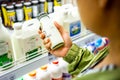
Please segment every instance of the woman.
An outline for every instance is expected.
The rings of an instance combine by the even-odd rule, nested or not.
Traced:
[[[92,31],[102,36],[105,36],[109,38],[110,40],[110,46],[109,53],[105,58],[104,60],[103,60],[98,64],[93,67],[92,68],[93,72],[91,73],[89,73],[90,69],[86,74],[87,69],[86,71],[83,71],[96,61],[93,60],[94,56],[90,54],[91,53],[87,50],[83,49],[72,43],[72,42],[69,37],[67,32],[65,32],[63,28],[58,24],[55,21],[55,26],[57,27],[61,34],[64,40],[65,44],[64,46],[56,50],[54,50],[50,49],[51,43],[49,38],[45,38],[45,34],[40,31],[39,32],[40,36],[43,40],[43,42],[45,46],[50,52],[51,53],[57,56],[63,57],[69,64],[69,72],[72,74],[77,74],[79,71],[85,75],[83,75],[74,79],[76,80],[120,80],[120,75],[119,77],[120,69],[120,49],[119,51],[120,45],[120,36],[119,38],[120,32],[119,34],[120,30],[120,14],[120,0],[75,0],[77,1],[78,9],[80,13],[81,18],[85,26]],[[108,53],[108,50],[106,49],[100,52],[107,53]],[[106,67],[107,67],[105,70],[103,69]],[[112,69],[111,67],[112,65]],[[108,68],[110,69],[107,69]]]

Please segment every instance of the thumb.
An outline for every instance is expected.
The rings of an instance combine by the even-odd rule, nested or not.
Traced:
[[[54,20],[54,24],[60,33],[62,34],[64,31],[63,27],[55,21]]]

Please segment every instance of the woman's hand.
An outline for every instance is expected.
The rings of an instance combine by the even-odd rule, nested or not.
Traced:
[[[72,43],[71,39],[69,35],[63,28],[63,27],[56,22],[54,22],[55,27],[56,26],[60,33],[64,41],[64,46],[61,47],[55,50],[53,50],[50,48],[52,44],[50,40],[50,38],[46,38],[45,34],[41,32],[43,31],[39,30],[38,32],[39,33],[41,38],[43,41],[43,43],[48,51],[52,54],[59,57],[64,57],[65,56],[72,45]]]

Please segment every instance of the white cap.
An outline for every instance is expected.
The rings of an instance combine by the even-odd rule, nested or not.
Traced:
[[[13,26],[14,29],[17,30],[21,30],[22,28],[22,23],[15,23]]]
[[[38,0],[41,2],[45,2],[47,0]]]
[[[38,0],[33,0],[32,3],[36,4],[37,2],[38,4]]]
[[[15,4],[16,7],[21,7],[22,5],[22,3],[18,4]]]
[[[24,2],[24,5],[31,5],[31,2]]]

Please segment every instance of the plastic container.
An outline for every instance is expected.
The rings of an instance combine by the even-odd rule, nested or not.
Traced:
[[[68,71],[68,63],[61,58],[58,59],[59,61],[60,68],[61,66],[63,80],[71,80],[72,79],[71,76]]]
[[[8,16],[9,19],[14,22],[16,21],[15,10],[14,5],[12,3],[8,3],[6,7]]]
[[[12,3],[8,3],[6,7],[7,12],[8,22],[7,27],[10,27],[8,28],[13,29],[13,25],[16,21],[16,15],[14,5]]]
[[[61,67],[59,64],[59,62],[60,61],[56,60],[52,62],[50,66],[50,69],[52,80],[63,80],[63,76],[61,75],[63,75]]]
[[[5,68],[10,66],[10,64],[13,64],[9,62],[12,62],[14,60],[14,56],[13,56],[13,48],[12,48],[11,38],[6,28],[4,28],[4,26],[3,26],[1,18],[0,18],[0,68]],[[10,64],[9,63],[10,63]]]
[[[51,44],[51,49],[55,50],[56,49],[64,45],[64,42],[61,36],[61,35],[58,30],[53,23],[52,19],[47,15],[49,14],[43,14],[45,13],[41,14],[40,15],[38,18],[40,21],[40,25],[41,23],[40,29],[45,33],[46,37],[49,37],[51,41],[52,45]]]
[[[25,59],[25,55],[22,51],[21,39],[22,33],[22,23],[15,23],[14,26],[14,31],[12,35],[12,42],[14,55],[15,61],[19,59],[22,59],[24,57]]]
[[[36,18],[39,12],[39,4],[38,0],[34,0],[30,1],[32,2],[32,17],[35,18]]]
[[[14,50],[15,60],[17,60],[24,61],[29,60],[38,56],[42,54],[40,54],[41,46],[41,41],[39,35],[35,33],[32,31],[26,30],[26,31],[21,28],[22,27],[20,23],[16,24],[18,23],[14,24],[15,31],[14,32],[12,35],[12,42]]]
[[[46,0],[48,5],[48,13],[50,13],[54,12],[54,4],[53,0]]]
[[[26,21],[32,19],[32,11],[31,2],[29,1],[25,1],[24,4],[24,11],[25,19]]]
[[[23,80],[37,80],[36,77],[37,72],[35,71],[33,71],[23,76]]]
[[[60,24],[69,34],[72,40],[76,39],[77,38],[86,34],[86,29],[82,22],[81,21],[76,7],[74,7],[70,4],[66,4],[68,5],[59,6],[55,6],[54,8],[54,12],[52,18],[53,16],[53,20],[58,22],[58,24]]]
[[[34,80],[36,80],[36,76],[37,72],[35,71],[33,71],[27,74]]]
[[[47,0],[39,0],[39,9],[40,13],[45,12],[45,1]]]
[[[63,27],[64,26],[63,23],[64,25],[65,15],[64,17],[65,13],[65,12],[62,7],[58,6],[54,6],[54,12],[53,12],[51,17],[52,17],[54,21],[55,21],[60,25]]]
[[[23,5],[21,1],[18,1],[15,5],[16,16],[17,22],[21,22],[24,21],[24,16]]]
[[[6,27],[7,25],[7,16],[6,13],[7,15],[6,9],[7,3],[6,2],[2,2],[1,7],[1,14],[4,26]]]
[[[66,17],[64,21],[64,26],[63,26],[65,29],[69,34],[72,40],[73,39],[77,37],[80,37],[81,29],[81,24],[79,16],[76,11],[77,10],[73,10],[76,8],[68,9],[70,8],[66,9],[68,11],[66,11],[64,16]]]
[[[41,67],[39,67],[41,68],[37,70],[37,75],[36,79],[39,80],[52,80],[50,74],[50,72],[48,70],[48,66],[46,65]]]

